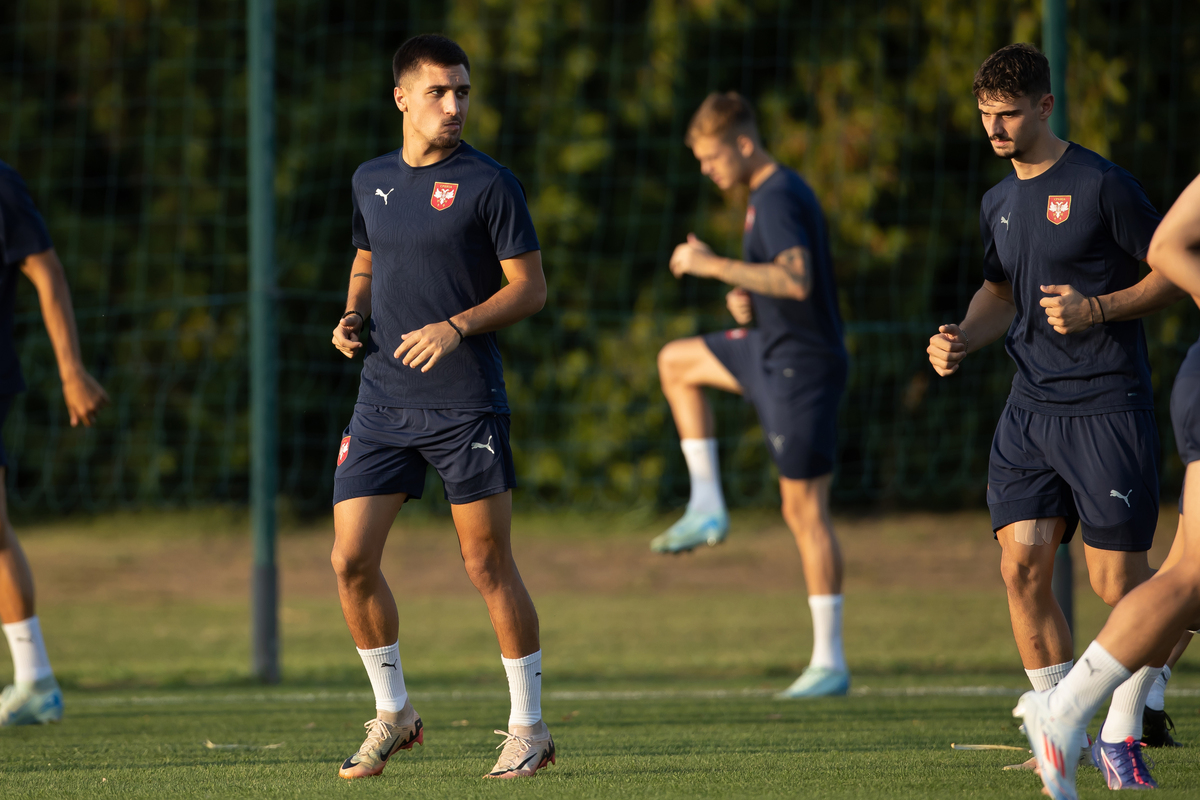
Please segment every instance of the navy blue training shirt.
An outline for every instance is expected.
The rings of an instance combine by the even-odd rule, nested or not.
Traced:
[[[13,324],[17,279],[20,266],[28,256],[46,251],[53,246],[44,221],[31,198],[25,183],[17,171],[0,160],[0,395],[23,391],[25,386],[13,338]]]
[[[795,171],[780,165],[749,197],[743,240],[743,257],[747,263],[771,263],[780,253],[797,246],[803,246],[812,258],[807,265],[812,279],[809,297],[803,301],[752,294],[753,312],[762,338],[765,361],[781,363],[817,355],[846,358],[846,354],[825,218],[813,191]]]
[[[427,373],[408,367],[393,355],[404,334],[447,319],[490,298],[501,288],[501,261],[540,249],[521,185],[511,171],[463,142],[451,156],[433,165],[415,168],[405,164],[400,149],[362,164],[353,176],[353,245],[372,254],[372,271],[370,337],[361,377],[359,402],[388,407],[442,409],[487,409],[509,414],[500,355],[495,332],[471,336]]]
[[[1161,217],[1148,199],[1141,184],[1127,172],[1086,148],[1071,143],[1061,158],[1043,174],[1021,181],[1014,172],[986,193],[981,206],[981,230],[984,247],[984,277],[991,282],[1010,281],[1017,312],[1006,338],[1006,347],[1017,366],[1008,403],[1030,411],[1057,416],[1078,416],[1154,407],[1146,342],[1141,320],[1108,322],[1065,336],[1053,330],[1041,305],[1041,285],[1070,285],[1087,297],[1108,294],[1134,286],[1140,279],[1140,266]]]

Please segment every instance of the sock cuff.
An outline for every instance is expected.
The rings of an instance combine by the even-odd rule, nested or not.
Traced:
[[[811,609],[822,608],[836,608],[843,605],[844,596],[841,594],[831,595],[810,595],[808,598],[808,603]]]
[[[1030,677],[1055,676],[1053,675],[1065,676],[1074,665],[1073,659],[1062,663],[1032,670],[1026,669],[1025,672]]]
[[[506,658],[502,654],[502,662],[505,667],[517,667],[530,665],[541,659],[542,652],[539,648],[539,650],[531,654],[519,658],[513,659]]]
[[[357,652],[362,656],[377,656],[390,654],[392,652],[398,652],[398,641],[392,645],[370,649],[362,649],[356,648]]]
[[[11,623],[5,623],[0,626],[6,634],[23,632],[25,630],[41,628],[37,614],[26,619]]]
[[[1161,677],[1164,683],[1168,682],[1170,680],[1172,672],[1170,667],[1165,664],[1162,668]]]
[[[716,438],[711,437],[709,438],[682,438],[680,441],[681,447],[685,448],[692,447],[705,447],[717,444]]]

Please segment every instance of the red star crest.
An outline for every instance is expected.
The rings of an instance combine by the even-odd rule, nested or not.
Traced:
[[[749,233],[753,228],[756,217],[756,210],[753,205],[749,205],[747,209],[744,225],[744,232]]]
[[[440,211],[445,210],[452,206],[454,202],[459,184],[453,183],[435,182],[431,202],[432,207]]]
[[[348,451],[351,438],[350,436],[345,436],[341,441],[337,462],[338,467],[342,465],[348,455]]]
[[[1056,225],[1060,225],[1068,219],[1070,214],[1071,195],[1063,195],[1055,196],[1053,195],[1048,197],[1048,203],[1046,215],[1048,220]]]

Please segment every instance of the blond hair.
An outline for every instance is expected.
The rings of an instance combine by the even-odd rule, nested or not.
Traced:
[[[723,139],[731,139],[738,134],[746,134],[757,140],[758,136],[755,113],[749,101],[738,92],[731,91],[723,93],[713,92],[708,95],[694,114],[688,126],[685,139],[685,145],[692,146],[697,138],[703,136],[717,136]]]

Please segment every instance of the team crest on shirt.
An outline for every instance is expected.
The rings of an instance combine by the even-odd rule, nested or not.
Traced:
[[[1048,197],[1048,203],[1046,215],[1048,220],[1056,225],[1060,225],[1068,219],[1070,214],[1071,196],[1067,195],[1055,196],[1053,195]]]
[[[736,328],[725,331],[725,338],[729,340],[738,340],[746,338],[748,332],[746,328]]]
[[[337,462],[338,467],[342,465],[348,455],[348,451],[351,438],[350,436],[345,436],[341,441]]]
[[[756,217],[756,210],[753,205],[749,205],[747,209],[744,225],[744,232],[749,233],[753,228]]]
[[[432,196],[431,197],[431,204],[435,209],[440,211],[445,210],[453,205],[459,184],[453,183],[435,182]]]

